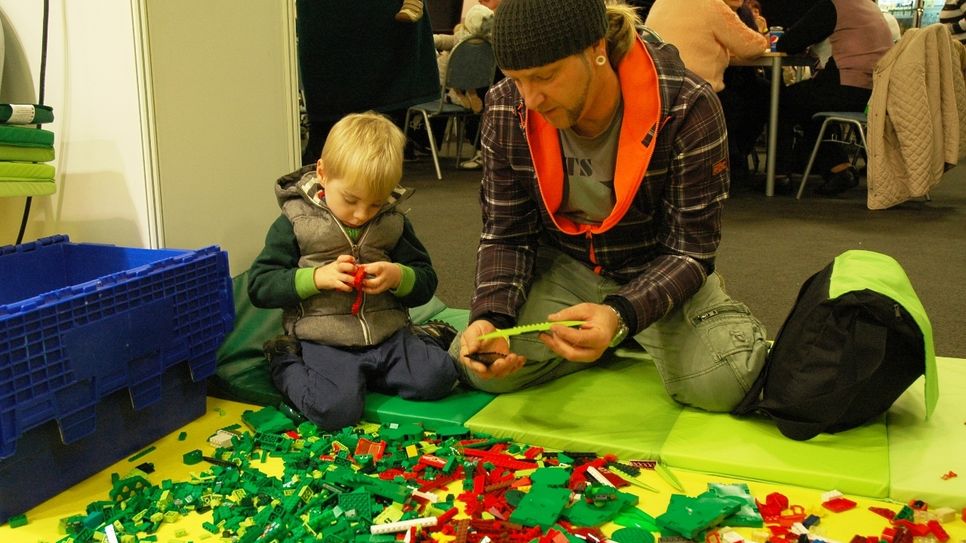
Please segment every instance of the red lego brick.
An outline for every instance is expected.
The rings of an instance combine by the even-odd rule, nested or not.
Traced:
[[[833,512],[841,512],[852,509],[857,506],[856,502],[847,498],[839,497],[822,503],[823,507]]]

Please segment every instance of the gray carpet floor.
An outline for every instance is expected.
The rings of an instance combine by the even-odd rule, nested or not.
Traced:
[[[865,206],[864,178],[861,186],[833,199],[814,195],[808,187],[800,202],[792,196],[765,197],[762,193],[736,185],[724,210],[723,237],[716,264],[732,297],[746,303],[767,327],[769,339],[774,337],[791,308],[803,282],[846,249],[866,249],[891,255],[905,268],[932,322],[937,355],[966,358],[966,165],[950,170],[932,193],[932,201],[910,202],[885,211],[869,211]],[[416,190],[408,205],[416,232],[430,251],[440,279],[437,295],[450,307],[467,308],[472,297],[476,250],[481,224],[478,200],[480,171],[456,170],[453,159],[442,159],[443,180],[436,180],[430,157],[406,163],[405,185]]]

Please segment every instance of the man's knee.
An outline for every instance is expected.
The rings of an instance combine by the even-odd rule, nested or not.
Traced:
[[[742,400],[749,390],[763,367],[768,347],[763,337],[758,337],[746,342],[742,339],[738,341],[738,347],[725,351],[709,349],[707,344],[700,342],[684,348],[680,353],[679,367],[687,367],[691,370],[666,383],[667,390],[674,400],[680,403],[712,412],[729,412]]]
[[[463,382],[474,389],[494,394],[499,394],[517,391],[525,387],[519,380],[513,378],[513,375],[501,378],[494,378],[484,379],[468,371],[462,378]]]

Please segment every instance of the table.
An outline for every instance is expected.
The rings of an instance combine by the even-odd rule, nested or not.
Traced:
[[[809,66],[814,64],[814,59],[806,55],[788,55],[784,53],[767,51],[761,57],[746,60],[734,58],[731,59],[730,66],[749,66],[772,67],[771,77],[766,165],[766,196],[770,197],[774,195],[778,116],[782,70],[782,66]]]

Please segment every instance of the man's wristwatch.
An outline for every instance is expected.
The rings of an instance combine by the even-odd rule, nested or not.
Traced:
[[[609,345],[610,349],[616,347],[622,343],[629,333],[629,329],[620,312],[617,308],[609,304],[605,304],[614,312],[617,318],[618,326],[617,330]]]

